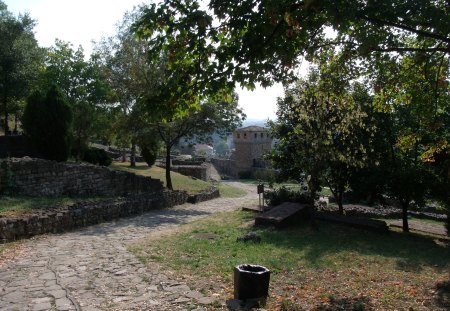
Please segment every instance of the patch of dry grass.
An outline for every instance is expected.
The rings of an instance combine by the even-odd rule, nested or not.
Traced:
[[[251,227],[253,214],[236,212],[215,215],[186,226],[182,232],[159,239],[144,241],[133,247],[133,252],[144,262],[150,265],[158,264],[177,273],[182,279],[188,279],[200,289],[220,294],[224,300],[233,297],[232,271],[234,266],[245,263],[262,264],[271,270],[270,298],[265,309],[270,310],[447,310],[450,306],[450,265],[450,248],[448,242],[438,243],[432,237],[392,232],[388,236],[320,222],[319,229],[314,231],[308,224],[280,231],[265,229],[256,230],[262,239],[262,243],[250,243],[236,242],[236,238],[256,228]],[[214,239],[197,238],[203,234],[213,234]]]

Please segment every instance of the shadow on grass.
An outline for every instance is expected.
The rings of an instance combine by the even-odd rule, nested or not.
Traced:
[[[137,165],[134,167],[132,167],[128,165],[129,166],[124,166],[123,168],[132,170],[143,171],[148,170],[151,168],[147,165]]]
[[[357,311],[359,310],[364,311],[368,311],[375,310],[368,297],[356,297],[352,298],[348,297],[338,297],[330,296],[328,302],[321,302],[311,310],[318,311],[329,311],[350,310]],[[280,307],[280,311],[305,311],[301,304],[287,300],[282,300]]]
[[[342,298],[330,297],[328,303],[324,304],[318,306],[315,310],[325,311],[350,310],[358,311],[359,310],[364,311],[375,310],[371,304],[369,297]]]
[[[355,252],[366,255],[372,255],[397,259],[397,269],[404,271],[408,271],[417,272],[421,270],[421,265],[432,266],[439,270],[449,269],[450,263],[448,259],[450,257],[450,247],[436,244],[435,238],[413,234],[405,234],[398,232],[391,232],[387,235],[361,230],[324,222],[318,222],[318,229],[312,229],[310,225],[306,223],[302,223],[296,228],[287,229],[279,231],[265,231],[263,241],[267,243],[272,243],[282,248],[298,250],[304,252],[304,257],[307,263],[313,266],[322,266],[326,265],[326,256],[349,252]]]
[[[443,282],[437,284],[436,287],[437,296],[436,301],[439,306],[443,308],[447,308],[447,310],[450,310],[450,279],[449,281]]]

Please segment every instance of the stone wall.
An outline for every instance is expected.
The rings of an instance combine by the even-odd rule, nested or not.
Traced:
[[[204,181],[209,181],[211,173],[210,164],[208,163],[204,163],[200,165],[175,165],[171,166],[171,171],[173,171],[181,174],[187,176],[196,177],[194,178],[200,179]]]
[[[47,233],[56,233],[68,231],[78,228],[133,215],[138,215],[157,208],[171,207],[176,205],[183,204],[187,201],[188,197],[187,193],[182,191],[173,191],[148,194],[143,194],[132,196],[125,198],[114,199],[97,202],[82,202],[67,206],[59,206],[44,208],[35,211],[31,214],[15,218],[4,218],[0,215],[0,243]]]
[[[187,202],[195,204],[201,202],[214,199],[220,197],[220,193],[218,188],[213,186],[211,186],[204,190],[200,193],[193,195],[189,196]]]
[[[185,166],[189,165],[190,166],[197,166],[201,165],[206,161],[196,160],[181,160],[173,159],[171,163],[172,163],[172,165],[176,166],[180,165]]]
[[[235,160],[223,159],[213,158],[212,157],[211,162],[215,167],[218,172],[222,175],[226,175],[234,178],[237,177],[236,164]]]
[[[12,158],[10,162],[12,175],[11,179],[13,190],[15,194],[30,196],[81,196],[85,195],[94,196],[125,196],[134,194],[145,193],[158,192],[163,189],[162,181],[126,172],[114,170],[104,167],[87,164],[73,163],[63,163],[38,159],[26,158]],[[4,178],[4,172],[0,170],[0,178]]]

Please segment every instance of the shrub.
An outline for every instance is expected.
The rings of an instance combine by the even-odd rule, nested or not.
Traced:
[[[1,162],[0,168],[1,166],[1,170],[0,189],[0,193],[8,195],[12,193],[13,187],[12,175],[11,164],[9,159],[6,159]]]
[[[57,86],[52,86],[45,94],[39,91],[33,92],[27,100],[27,104],[25,108],[22,120],[22,125],[25,133],[30,139],[32,143],[37,149],[41,157],[48,160],[65,161],[68,159],[70,152],[71,136],[72,112],[63,93],[59,90]]]
[[[283,186],[282,187],[269,191],[265,191],[264,195],[266,203],[270,206],[275,206],[280,204],[284,202],[309,203],[310,202],[309,197],[309,192],[291,190]]]
[[[251,179],[252,177],[252,172],[250,171],[242,171],[238,172],[238,178],[241,179]]]
[[[157,154],[156,150],[151,150],[153,149],[146,147],[148,146],[145,146],[141,148],[141,154],[144,160],[150,168],[154,164],[157,158]]]
[[[229,176],[222,174],[220,175],[221,179],[222,180],[229,180]]]
[[[255,171],[255,179],[261,180],[266,182],[273,183],[276,181],[277,177],[277,173],[275,170],[269,169],[259,169]]]
[[[112,160],[108,155],[105,150],[101,149],[92,148],[88,148],[84,153],[83,158],[82,160],[87,162],[90,163],[103,166],[109,166],[112,162]]]

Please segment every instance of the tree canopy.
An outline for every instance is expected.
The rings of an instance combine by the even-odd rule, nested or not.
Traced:
[[[177,73],[170,77],[170,83],[187,84],[190,89],[198,91],[213,90],[237,82],[252,88],[257,81],[264,86],[276,81],[284,81],[295,72],[296,67],[302,60],[302,56],[310,60],[322,49],[333,47],[340,49],[348,60],[358,58],[365,60],[376,60],[383,54],[396,53],[421,53],[428,57],[438,52],[450,55],[450,25],[448,1],[442,0],[427,1],[407,0],[386,1],[382,0],[326,0],[322,1],[308,0],[304,1],[292,0],[275,1],[255,0],[244,0],[229,2],[210,0],[206,8],[198,0],[165,0],[158,4],[149,5],[135,27],[138,34],[149,39],[151,59],[159,57],[161,52],[167,53],[168,68]]]
[[[154,147],[147,143],[149,141],[146,129],[139,112],[136,112],[137,103],[146,97],[150,97],[157,89],[161,87],[164,76],[162,60],[157,60],[151,63],[146,59],[148,48],[145,40],[138,39],[132,32],[130,27],[140,14],[139,10],[134,11],[126,13],[117,29],[117,33],[113,36],[108,38],[104,38],[97,44],[95,53],[100,57],[103,63],[103,68],[104,76],[112,92],[111,103],[112,120],[111,123],[114,134],[112,135],[113,141],[116,145],[125,148],[131,147],[132,153],[130,161],[132,166],[136,165],[134,162],[136,147],[138,141],[142,148],[146,144],[146,152]],[[147,142],[142,141],[145,135]]]
[[[19,108],[18,103],[25,100],[29,93],[32,85],[36,78],[43,60],[43,56],[42,49],[39,48],[33,32],[35,22],[28,14],[16,16],[9,12],[4,2],[0,0],[0,36],[1,40],[0,49],[0,102],[4,121],[3,128],[6,135],[9,131],[8,119],[10,113],[14,113]]]
[[[231,102],[225,101],[215,101],[215,99],[206,100],[201,103],[199,108],[193,108],[183,116],[174,119],[171,122],[156,120],[151,110],[148,110],[145,103],[142,111],[147,119],[147,128],[151,129],[155,135],[157,135],[164,145],[166,154],[166,184],[169,189],[172,189],[170,170],[170,154],[171,148],[179,142],[180,138],[195,138],[200,142],[215,132],[224,135],[234,130],[241,125],[246,116],[238,105],[238,97],[236,93],[233,93]]]
[[[368,124],[368,115],[365,111],[372,102],[365,100],[361,100],[367,92],[360,84],[353,85],[353,92],[349,87],[334,91],[328,87],[323,88],[328,84],[324,75],[320,71],[312,70],[306,79],[299,81],[285,89],[285,97],[278,99],[277,122],[271,122],[271,128],[275,137],[279,138],[279,142],[275,147],[271,157],[276,168],[280,168],[283,176],[297,180],[303,172],[309,175],[308,185],[313,199],[323,183],[330,187],[336,199],[341,213],[343,213],[342,196],[348,185],[350,178],[355,170],[365,166],[368,146],[362,138],[366,133],[372,130]]]
[[[102,128],[106,127],[104,123],[110,92],[103,76],[99,59],[95,54],[89,60],[85,60],[84,52],[81,46],[75,51],[70,43],[59,40],[56,40],[55,45],[48,49],[45,61],[45,69],[41,72],[39,84],[40,88],[45,88],[53,83],[57,85],[66,97],[73,112],[73,125],[74,147],[75,155],[80,158],[88,143],[89,139],[102,133]]]

